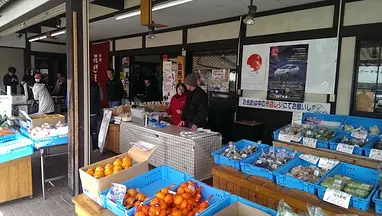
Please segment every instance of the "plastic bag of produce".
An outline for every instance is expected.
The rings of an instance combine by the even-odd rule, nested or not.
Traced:
[[[282,199],[281,199],[278,205],[277,212],[277,216],[305,216],[305,214],[301,214],[295,213],[291,207]]]
[[[365,184],[367,183],[362,183],[352,180],[351,180],[347,183],[346,187],[354,189],[357,189],[369,192],[373,189],[373,185]]]
[[[308,214],[310,216],[328,216],[328,215],[322,208],[310,205],[311,204],[307,204]]]
[[[339,190],[342,190],[345,186],[345,181],[342,179],[336,179],[332,177],[327,177],[321,184],[321,186],[328,188]]]
[[[370,193],[369,191],[365,191],[360,189],[357,189],[346,186],[344,189],[344,193],[345,192],[352,195],[357,197],[364,198],[368,197]]]

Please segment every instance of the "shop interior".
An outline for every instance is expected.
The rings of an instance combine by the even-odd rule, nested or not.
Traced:
[[[305,215],[314,216],[349,215],[382,215],[381,169],[382,153],[382,89],[381,81],[382,45],[382,0],[115,0],[111,1],[99,0],[5,0],[0,2],[0,74],[3,79],[0,85],[0,164],[3,174],[0,178],[0,216],[37,215],[205,216],[220,215]]]

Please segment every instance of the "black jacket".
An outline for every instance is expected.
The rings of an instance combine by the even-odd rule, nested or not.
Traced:
[[[15,75],[10,76],[8,72],[3,78],[3,82],[5,89],[5,91],[7,86],[11,86],[11,93],[13,94],[17,94],[17,85],[19,84],[18,79],[19,78]],[[16,79],[16,81],[12,81],[12,79]]]
[[[150,85],[146,86],[145,85],[144,97],[144,101],[147,102],[157,101],[158,97],[157,99],[157,91],[156,87],[152,84],[150,82]]]
[[[184,109],[182,115],[182,120],[196,125],[199,127],[206,127],[207,125],[208,109],[208,97],[205,91],[199,87],[195,87],[197,88],[193,91],[189,91],[188,94]]]
[[[92,81],[91,80],[90,87],[90,114],[99,114],[101,109],[100,102],[101,98],[100,97],[100,92],[101,90],[99,86],[96,82]]]
[[[109,79],[106,84],[106,86],[108,94],[108,100],[111,101],[121,101],[124,93],[124,88],[121,80],[117,78],[115,78],[112,80]]]

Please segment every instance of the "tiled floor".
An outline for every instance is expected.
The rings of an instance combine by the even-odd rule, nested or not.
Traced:
[[[70,201],[66,201],[63,197],[70,197],[68,194],[67,178],[58,181],[54,181],[52,185],[48,183],[45,184],[46,196],[44,201],[42,197],[40,163],[40,158],[38,153],[35,153],[32,158],[33,186],[33,198],[24,198],[0,204],[0,216],[72,216],[76,215],[74,211],[74,206]],[[61,156],[45,160],[45,176],[50,177],[68,173],[67,172],[67,156]],[[98,152],[92,154],[92,161],[98,161],[113,156],[113,153],[106,153],[102,155]],[[67,151],[66,147],[60,148],[56,151]]]

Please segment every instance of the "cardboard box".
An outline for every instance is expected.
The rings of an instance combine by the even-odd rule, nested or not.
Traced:
[[[156,149],[156,146],[150,150],[146,151],[142,151],[139,147],[133,146],[128,152],[104,160],[79,169],[80,176],[84,194],[99,204],[102,205],[100,197],[100,193],[105,190],[111,187],[111,183],[122,183],[132,178],[142,174],[149,171],[149,166],[148,159]],[[98,165],[103,167],[109,163],[112,164],[118,158],[122,160],[125,156],[129,156],[133,161],[137,162],[132,167],[123,170],[117,173],[97,179],[90,175],[85,172],[90,168],[95,169]]]
[[[214,215],[219,216],[246,216],[250,215],[263,216],[270,216],[270,215],[257,209],[239,202],[234,202],[236,203],[233,203],[229,206],[216,214]]]
[[[22,111],[19,112],[23,115],[24,115],[23,119],[19,121],[19,126],[25,128],[30,128],[36,126],[40,126],[46,123],[51,124],[57,124],[58,122],[65,123],[65,116],[58,114],[47,115],[45,114],[33,114],[29,115],[26,113]]]

